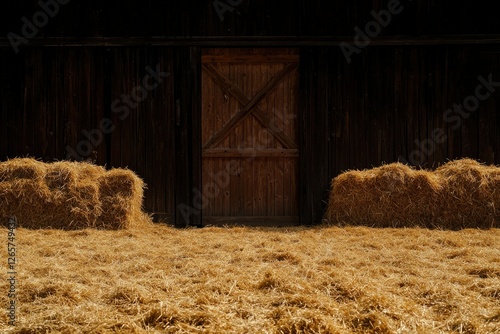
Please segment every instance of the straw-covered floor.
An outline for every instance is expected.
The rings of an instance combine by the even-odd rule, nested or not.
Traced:
[[[16,216],[21,227],[32,228],[44,228],[77,229],[87,228],[112,229],[125,228],[141,220],[142,211],[143,189],[144,185],[142,180],[130,170],[120,169],[114,169],[107,171],[103,167],[83,162],[71,162],[63,161],[51,163],[45,163],[29,158],[17,158],[0,163],[0,217],[5,216],[9,217]]]
[[[7,311],[0,313],[0,333],[15,333],[215,333],[392,333],[448,333],[487,334],[500,332],[500,229],[448,231],[419,229],[378,229],[363,227],[329,227],[276,229],[238,228],[212,228],[177,230],[162,225],[139,229],[117,230],[99,230],[91,229],[76,231],[18,229],[17,328],[7,327]],[[0,283],[0,304],[6,310],[8,282],[3,279]],[[0,247],[0,257],[6,259],[7,247]],[[7,238],[7,230],[0,227],[0,236]]]
[[[495,166],[487,166],[470,159],[462,159],[449,162],[441,166],[434,171],[416,170],[398,162],[363,171],[354,170],[343,173],[333,179],[330,196],[325,218],[328,223],[344,225],[361,225],[379,227],[411,227],[415,226],[451,229],[500,227],[500,168]]]

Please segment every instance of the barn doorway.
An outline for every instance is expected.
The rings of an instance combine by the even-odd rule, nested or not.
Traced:
[[[203,205],[202,218],[204,225],[242,224],[247,225],[271,225],[275,226],[294,225],[299,223],[298,172],[299,155],[298,142],[298,75],[299,55],[297,49],[205,49],[202,54],[202,168]]]

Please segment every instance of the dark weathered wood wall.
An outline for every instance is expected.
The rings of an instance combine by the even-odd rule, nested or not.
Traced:
[[[427,168],[435,167],[449,159],[469,157],[488,163],[500,164],[500,48],[496,46],[457,46],[401,47],[368,47],[348,65],[338,48],[308,48],[303,50],[301,68],[303,121],[301,154],[306,155],[302,160],[301,199],[302,212],[308,216],[302,217],[302,221],[318,221],[322,214],[331,178],[346,170],[367,168],[400,160]],[[449,122],[445,118],[445,114],[454,104],[463,105],[468,96],[475,96],[479,75],[486,79],[490,76],[497,84],[490,96],[479,103],[477,110],[462,114],[454,113],[448,114]],[[433,132],[442,128],[447,140],[433,138]],[[487,90],[481,89],[480,94],[486,94]],[[421,147],[422,142],[431,146]]]
[[[27,155],[49,160],[66,158],[66,147],[77,148],[79,142],[87,139],[82,130],[96,130],[102,118],[110,118],[117,129],[105,136],[89,157],[98,163],[116,167],[128,167],[136,171],[148,184],[145,206],[151,212],[174,213],[178,203],[192,203],[193,188],[200,185],[199,109],[200,58],[196,48],[136,48],[33,48],[16,57],[3,49],[0,54],[1,73],[0,80],[0,153],[2,158]],[[461,46],[393,47],[374,47],[366,49],[348,65],[339,48],[303,48],[301,55],[301,152],[301,170],[300,189],[302,220],[318,222],[322,213],[330,179],[345,169],[365,168],[404,159],[431,167],[452,158],[468,156],[489,163],[500,164],[500,117],[498,111],[500,86],[466,118],[461,118],[459,129],[453,130],[457,122],[446,122],[443,117],[446,111],[475,93],[479,75],[500,82],[500,49],[494,46],[472,47]],[[147,76],[146,65],[155,68],[157,64],[170,75],[122,120],[119,113],[112,113],[111,103],[123,94],[129,94]],[[435,144],[430,153],[414,142],[432,139],[434,129],[443,129],[448,137],[445,142]],[[177,99],[182,112],[177,115]],[[419,156],[411,157],[413,151],[421,152]]]
[[[150,210],[162,212],[173,212],[173,194],[175,150],[174,111],[171,107],[174,97],[173,85],[174,75],[173,67],[174,55],[171,49],[141,48],[81,48],[75,49],[55,48],[51,49],[33,48],[18,56],[12,56],[9,51],[1,50],[0,120],[1,128],[0,154],[2,158],[30,155],[48,161],[67,158],[78,159],[74,154],[68,155],[67,146],[76,151],[79,157],[93,160],[98,164],[117,167],[129,167],[138,173],[150,185],[146,192],[146,207]],[[113,112],[113,100],[121,100],[121,95],[131,95],[135,87],[142,85],[143,78],[148,75],[147,66],[156,69],[158,63],[161,71],[171,74],[156,88],[147,92],[147,98],[140,103],[130,102],[131,106],[121,102],[114,109],[120,112]],[[110,119],[115,130],[105,135],[98,127],[102,119]],[[78,146],[83,141],[93,141],[92,152],[86,156],[87,146]],[[90,132],[93,139],[89,140],[84,131]]]
[[[103,118],[110,118],[115,128],[89,156],[98,163],[116,167],[128,167],[136,171],[147,183],[145,206],[148,211],[171,214],[178,225],[186,224],[180,205],[193,208],[194,189],[201,187],[201,54],[203,47],[228,47],[283,46],[300,48],[300,167],[299,188],[301,223],[320,222],[331,178],[348,169],[369,167],[402,159],[410,160],[413,151],[422,151],[415,142],[431,138],[434,129],[444,129],[448,138],[437,145],[417,163],[429,167],[453,158],[467,156],[500,165],[500,144],[499,87],[453,130],[455,122],[447,122],[442,118],[447,110],[475,93],[479,75],[500,82],[500,23],[491,1],[400,1],[405,10],[393,16],[389,25],[348,64],[338,44],[343,41],[353,42],[354,27],[362,28],[373,18],[370,12],[386,9],[388,1],[363,0],[353,1],[302,0],[284,1],[244,0],[220,20],[211,0],[200,2],[196,0],[170,2],[142,1],[70,1],[15,55],[6,36],[10,32],[21,33],[23,15],[30,19],[40,8],[37,0],[4,3],[0,15],[0,158],[29,155],[49,161],[66,158],[66,146],[76,148],[85,137],[82,131],[96,129]],[[170,75],[123,119],[112,108],[113,101],[132,91],[157,64]],[[194,209],[189,214],[190,224],[199,224],[201,215]]]

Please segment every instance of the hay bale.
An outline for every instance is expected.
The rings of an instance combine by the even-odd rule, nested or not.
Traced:
[[[429,226],[438,218],[435,216],[439,214],[439,204],[443,191],[443,185],[439,177],[431,172],[423,170],[416,170],[408,185],[406,195],[410,199],[411,203],[408,208],[405,219],[408,221],[408,214],[413,217],[410,219],[411,225],[420,226]],[[406,222],[402,221],[404,227]]]
[[[9,216],[16,215],[20,220],[22,217],[31,218],[26,220],[32,221],[32,217],[41,211],[40,210],[50,201],[50,190],[41,182],[36,182],[37,180],[22,179],[14,180],[7,182],[0,182],[0,216]]]
[[[49,189],[54,190],[67,191],[76,187],[77,186],[78,172],[73,168],[72,168],[63,162],[57,162],[50,165],[47,169],[45,176],[45,181]]]
[[[459,225],[463,228],[470,227],[477,227],[484,228],[490,227],[499,221],[495,216],[495,208],[499,205],[497,193],[498,185],[496,182],[496,177],[499,173],[500,168],[484,165],[472,159],[462,159],[449,162],[436,169],[435,174],[441,178],[446,190],[443,194],[441,210],[442,214],[439,218],[439,225],[449,228]]]
[[[7,182],[19,180],[19,179],[36,180],[43,178],[46,172],[46,165],[39,161],[29,158],[17,158],[4,162],[0,162],[0,182]]]
[[[29,228],[47,228],[70,229],[95,228],[122,228],[132,226],[135,218],[143,214],[141,209],[144,183],[132,171],[112,170],[108,172],[102,167],[87,163],[71,162],[62,161],[49,164],[42,163],[33,159],[24,158],[14,159],[0,163],[0,216],[17,216],[20,227]]]
[[[436,178],[424,171],[416,171],[407,166],[400,163],[394,163],[369,170],[359,171],[351,171],[344,173],[333,179],[329,202],[325,219],[330,222],[345,224],[364,225],[382,227],[391,227],[421,225],[431,214],[428,209],[428,205],[433,202],[440,192],[441,186]]]
[[[101,176],[98,181],[101,196],[101,200],[103,211],[100,219],[102,224],[108,228],[126,228],[133,224],[134,219],[138,219],[142,213],[142,201],[144,189],[144,183],[137,175],[129,170],[123,169],[114,169]]]
[[[94,228],[99,226],[98,219],[102,212],[98,185],[96,183],[98,177],[107,172],[104,168],[87,163],[71,162],[61,161],[56,163],[47,164],[47,172],[45,176],[45,181],[48,187],[51,191],[51,200],[49,204],[53,223],[49,227],[68,229],[80,229],[88,227]],[[53,222],[60,222],[64,226],[57,225]]]
[[[89,181],[94,182],[102,175],[106,173],[106,169],[100,166],[98,166],[85,162],[76,162],[61,161],[48,164],[46,164],[46,169],[45,180],[49,189],[73,189],[81,182]]]
[[[325,218],[327,222],[339,224],[360,225],[383,227],[415,226],[449,228],[449,229],[475,227],[487,228],[500,225],[500,168],[492,166],[484,166],[470,158],[450,162],[438,168],[434,172],[422,170],[415,170],[399,163],[391,164],[364,171],[349,171],[338,176],[332,180],[332,186]]]

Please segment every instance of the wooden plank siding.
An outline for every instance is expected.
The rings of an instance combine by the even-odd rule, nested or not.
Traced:
[[[175,166],[175,182],[170,186],[174,189],[175,199],[175,227],[201,226],[201,209],[197,202],[197,194],[201,187],[201,99],[201,72],[200,63],[201,51],[198,47],[191,48],[180,48],[174,51],[174,66],[175,134],[175,158],[172,162]]]
[[[172,163],[175,159],[175,140],[173,86],[173,75],[169,76],[158,88],[148,92],[148,97],[134,108],[130,108],[128,116],[120,120],[121,113],[112,113],[111,103],[123,94],[130,95],[133,89],[139,85],[147,74],[146,67],[156,68],[159,63],[162,71],[173,73],[173,53],[171,49],[159,48],[146,49],[140,48],[81,48],[75,49],[60,48],[50,49],[34,48],[19,56],[12,56],[10,51],[0,50],[0,120],[1,128],[0,155],[2,160],[19,156],[32,156],[48,161],[67,159],[67,146],[77,151],[79,142],[89,140],[82,132],[99,129],[99,122],[104,118],[110,118],[115,129],[110,135],[103,135],[102,144],[92,148],[92,153],[81,157],[109,167],[127,167],[137,172],[148,185],[145,194],[145,207],[150,212],[160,212],[172,216],[174,212],[174,193],[175,167]]]
[[[495,91],[465,118],[447,122],[443,117],[446,111],[475,93],[479,76],[500,82],[500,45],[368,46],[348,64],[339,47],[300,46],[299,94],[286,97],[283,92],[293,89],[291,82],[284,80],[273,101],[264,101],[263,110],[272,102],[290,106],[299,103],[298,121],[279,120],[279,127],[289,134],[294,124],[301,127],[293,139],[300,149],[298,172],[285,163],[260,161],[263,183],[255,184],[249,173],[241,176],[243,187],[230,186],[228,192],[239,198],[233,202],[224,200],[208,205],[209,209],[256,215],[262,214],[241,189],[256,186],[266,197],[278,196],[294,185],[291,180],[282,180],[285,173],[297,173],[300,223],[306,224],[319,223],[325,206],[331,179],[344,170],[368,168],[403,158],[410,162],[412,152],[421,150],[418,143],[431,139],[434,129],[443,129],[448,139],[442,143],[434,143],[432,152],[424,154],[419,166],[433,167],[449,159],[464,157],[476,158],[487,163],[500,164],[500,87],[494,86]],[[226,103],[222,95],[213,91],[213,101],[201,94],[202,48],[190,46],[144,46],[54,47],[30,46],[15,55],[10,48],[0,48],[0,159],[29,155],[48,161],[66,159],[66,146],[77,148],[79,142],[86,139],[82,131],[96,129],[103,118],[110,118],[116,127],[88,157],[107,167],[127,167],[137,172],[148,185],[144,205],[148,212],[165,214],[176,226],[199,225],[202,216],[195,209],[186,223],[178,205],[196,208],[196,190],[203,190],[202,179],[206,170],[202,168],[201,140],[202,126],[209,132],[223,125],[224,114],[212,124],[201,123],[201,105]],[[113,101],[131,93],[148,73],[146,67],[157,68],[171,74],[122,120],[111,108]],[[224,143],[230,147],[237,144],[240,136],[258,133],[258,120],[252,119],[237,126]],[[291,209],[296,199],[291,198],[264,206],[268,212],[277,215]],[[266,132],[264,140],[270,139],[275,146],[269,155],[296,156],[278,139]],[[261,87],[253,86],[230,70],[226,73],[241,90],[256,93]],[[220,168],[238,152],[207,151],[206,155],[223,156],[213,168]],[[237,109],[238,101],[229,101],[229,110]],[[235,169],[251,168],[241,160]],[[211,57],[225,57],[220,52]],[[238,57],[226,61],[241,61]]]
[[[348,65],[338,48],[304,48],[301,57],[301,106],[303,111],[300,131],[302,136],[301,147],[304,157],[301,161],[301,219],[303,223],[320,221],[325,207],[331,178],[346,170],[368,168],[400,160],[411,162],[411,155],[413,151],[421,152],[422,160],[412,164],[427,168],[432,168],[450,159],[465,157],[475,158],[487,163],[500,164],[499,88],[488,98],[480,103],[478,109],[465,118],[459,118],[459,129],[453,130],[455,122],[445,121],[445,112],[455,104],[463,104],[467,96],[474,96],[476,87],[480,84],[479,76],[486,78],[491,75],[494,82],[500,82],[500,57],[499,48],[485,46],[477,48],[443,46],[439,47],[397,47],[393,48],[375,47],[367,48],[359,58]],[[435,129],[442,129],[448,138],[442,143],[435,143],[431,135]],[[429,149],[418,146],[425,142],[430,143]]]

